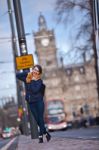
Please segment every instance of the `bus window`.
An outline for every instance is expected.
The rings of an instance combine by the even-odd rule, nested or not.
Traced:
[[[54,130],[57,129],[62,129],[66,128],[66,116],[64,110],[64,105],[62,101],[63,100],[50,100],[52,101],[48,101],[46,107],[47,112],[46,117],[47,122],[46,122],[48,126],[48,129]]]

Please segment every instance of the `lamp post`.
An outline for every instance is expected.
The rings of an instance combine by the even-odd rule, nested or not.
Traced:
[[[94,34],[94,38],[95,48],[96,48],[94,53],[95,55],[95,64],[96,72],[97,84],[98,98],[98,102],[97,111],[98,109],[96,119],[96,124],[99,124],[99,0],[92,0],[94,1],[90,2],[92,10],[92,20],[93,18],[92,22],[93,20],[94,31],[93,29]]]
[[[17,55],[18,57],[18,50],[16,42],[16,38],[14,24],[12,10],[11,4],[11,0],[7,0],[8,8],[9,17],[10,23],[12,34],[12,48],[13,52],[14,64],[14,68],[15,70],[14,70],[16,74],[16,62],[15,59]],[[24,102],[23,104],[23,99],[22,101],[23,98],[21,94],[21,89],[22,83],[20,86],[20,81],[16,80],[16,88],[17,93],[18,107],[22,106],[23,108],[26,107]],[[24,134],[28,134],[28,129],[26,119],[27,115],[25,112],[23,115],[22,121]],[[16,79],[16,77],[14,78]]]

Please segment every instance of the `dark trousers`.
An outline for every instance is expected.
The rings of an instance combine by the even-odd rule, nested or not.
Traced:
[[[46,130],[44,122],[44,102],[42,100],[38,100],[40,101],[34,102],[29,104],[30,109],[38,125],[40,130],[39,136],[45,134],[46,132]]]

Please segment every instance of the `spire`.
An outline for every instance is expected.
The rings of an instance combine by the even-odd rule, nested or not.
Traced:
[[[46,21],[44,17],[40,11],[40,14],[38,22],[39,26],[39,30],[47,29]]]

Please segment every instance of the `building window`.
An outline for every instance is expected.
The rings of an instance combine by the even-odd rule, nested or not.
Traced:
[[[46,62],[43,58],[41,61],[42,61],[42,66],[45,67],[46,67]]]
[[[84,107],[84,112],[87,114],[89,114],[89,106],[90,105],[86,104],[82,107]]]
[[[51,65],[52,63],[52,61],[48,60],[46,62],[47,66]]]
[[[69,76],[73,75],[72,74],[72,70],[73,69],[69,68],[64,71],[66,71],[66,75]]]
[[[79,70],[80,74],[84,74],[85,72],[85,68],[83,66],[79,68]]]

